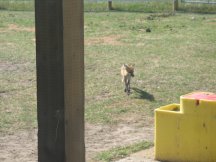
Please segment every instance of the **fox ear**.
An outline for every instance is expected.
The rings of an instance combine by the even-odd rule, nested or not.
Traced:
[[[132,67],[135,67],[135,64],[131,64],[128,66]]]

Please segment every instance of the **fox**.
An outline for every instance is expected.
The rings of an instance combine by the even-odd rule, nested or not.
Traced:
[[[121,68],[122,81],[125,85],[124,93],[125,92],[128,94],[126,95],[130,95],[130,85],[131,77],[132,77],[136,76],[134,74],[134,70],[135,64],[129,64],[131,65],[125,64],[123,64]]]

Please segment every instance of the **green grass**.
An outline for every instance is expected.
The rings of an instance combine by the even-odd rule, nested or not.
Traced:
[[[179,13],[174,16],[167,14],[154,14],[122,12],[107,12],[93,13],[85,13],[85,92],[86,96],[85,109],[85,114],[86,122],[106,124],[110,125],[127,122],[128,118],[132,118],[137,121],[142,121],[147,116],[152,117],[155,108],[167,104],[179,102],[179,96],[197,90],[216,92],[215,84],[216,72],[215,60],[216,58],[216,16],[212,14],[183,14]],[[0,73],[0,131],[3,132],[36,127],[36,100],[35,57],[34,24],[34,12],[18,12],[0,11]],[[135,63],[135,76],[132,81],[132,94],[128,97],[123,91],[123,84],[121,83],[120,68],[123,63]],[[151,28],[151,32],[147,33],[145,28]]]
[[[215,86],[215,52],[216,50],[215,45],[216,41],[215,32],[215,15],[178,14],[175,16],[160,14],[151,14],[119,12],[113,13],[94,13],[86,14],[85,19],[85,35],[86,45],[85,49],[86,61],[86,119],[91,122],[98,123],[115,123],[126,120],[128,116],[135,116],[135,118],[142,118],[146,115],[153,116],[153,110],[162,105],[179,102],[179,96],[189,92],[199,90],[216,92]],[[135,77],[132,81],[133,92],[131,96],[126,96],[123,91],[120,74],[120,68],[123,63],[135,63]],[[146,28],[151,28],[152,32],[148,33],[145,32]]]
[[[35,56],[34,31],[31,31],[34,26],[34,14],[31,12],[13,12],[1,11],[0,14],[0,61],[0,84],[0,131],[14,131],[18,129],[25,129],[32,128],[36,126],[36,87]]]
[[[143,141],[142,142],[133,144],[133,145],[126,146],[122,147],[118,147],[111,149],[110,150],[99,153],[95,158],[95,159],[100,161],[103,162],[108,162],[120,159],[128,156],[133,153],[143,150],[147,149],[153,146],[153,144],[149,142]]]

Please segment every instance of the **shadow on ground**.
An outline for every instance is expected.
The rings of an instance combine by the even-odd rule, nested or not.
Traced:
[[[135,87],[131,88],[135,93],[136,97],[135,98],[141,99],[145,99],[151,101],[155,101],[155,99],[153,95],[149,93],[138,88],[133,88]]]

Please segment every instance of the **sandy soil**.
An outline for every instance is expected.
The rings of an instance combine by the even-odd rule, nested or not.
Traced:
[[[33,130],[28,132],[26,131],[15,132],[15,133],[7,135],[0,135],[0,162],[36,162],[37,160],[37,130]]]
[[[97,152],[102,152],[100,151],[108,150],[114,147],[123,146],[131,144],[137,142],[145,140],[148,141],[153,141],[153,128],[151,127],[139,127],[136,125],[131,125],[121,124],[115,127],[94,126],[87,124],[86,127],[86,148],[87,162],[93,162],[92,157],[94,157]]]
[[[149,141],[153,141],[153,129],[152,125],[153,120],[148,118],[149,125],[144,127],[142,123],[133,123],[121,124],[113,126],[94,125],[86,123],[86,162],[93,162],[93,158],[97,153],[101,151],[108,150],[113,147],[122,146],[145,140]],[[0,135],[0,162],[37,162],[37,130],[33,130],[31,131],[24,131],[14,132],[13,134],[5,135]]]

